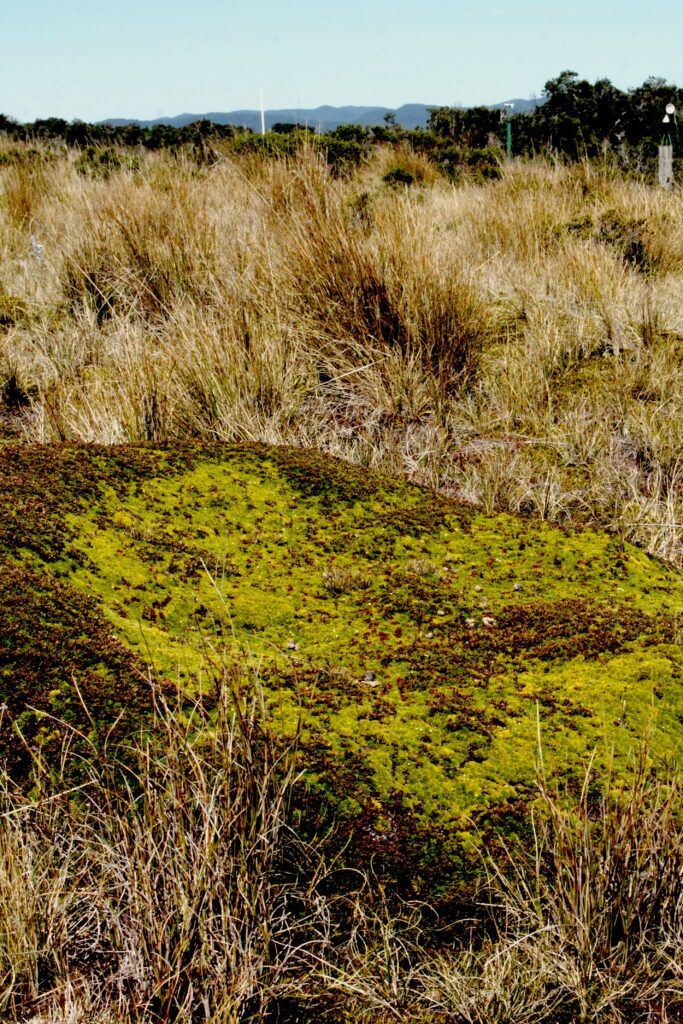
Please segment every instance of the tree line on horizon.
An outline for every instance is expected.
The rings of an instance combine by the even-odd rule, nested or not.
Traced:
[[[183,127],[159,124],[149,127],[134,123],[126,125],[95,124],[52,117],[24,124],[0,113],[0,133],[17,142],[49,141],[81,149],[121,146],[154,150],[190,147],[199,159],[211,159],[211,144],[223,140],[236,152],[251,151],[280,156],[295,151],[304,136],[324,150],[330,164],[340,170],[359,163],[373,144],[404,143],[432,158],[454,176],[462,163],[477,167],[484,177],[495,177],[500,155],[506,144],[507,111],[481,106],[466,108],[444,106],[431,108],[426,129],[404,130],[391,113],[386,115],[383,124],[370,127],[349,123],[322,134],[297,123],[277,123],[263,136],[250,129],[201,119]],[[678,129],[675,118],[668,124],[663,123],[667,103],[683,110],[683,89],[653,75],[638,87],[622,92],[606,78],[591,83],[568,69],[546,83],[540,100],[531,112],[510,113],[513,155],[527,157],[542,155],[573,161],[579,159],[608,159],[627,172],[646,173],[652,169],[661,140],[668,135],[676,148]]]

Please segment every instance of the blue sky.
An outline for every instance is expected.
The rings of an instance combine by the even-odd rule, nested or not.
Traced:
[[[258,107],[261,87],[267,108],[350,104],[398,106],[406,102],[472,105],[540,94],[546,80],[568,68],[591,80],[605,76],[622,88],[638,85],[649,75],[658,75],[683,86],[683,5],[677,2],[630,0],[575,0],[565,7],[537,0],[493,0],[491,5],[460,0],[376,0],[369,4],[356,0],[256,0],[239,4],[230,0],[121,0],[109,6],[93,0],[34,0],[31,4],[0,0],[0,35],[3,41],[0,69],[0,111],[25,121],[49,115],[95,121],[109,116],[150,118],[164,115]]]

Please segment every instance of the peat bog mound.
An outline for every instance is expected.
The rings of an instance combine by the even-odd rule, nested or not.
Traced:
[[[18,724],[27,743],[57,748],[65,723],[89,737],[123,735],[151,708],[151,680],[210,702],[219,680],[229,678],[239,700],[257,685],[267,707],[267,727],[284,741],[294,736],[307,785],[300,812],[318,823],[335,819],[340,837],[415,893],[433,895],[477,858],[482,837],[518,829],[533,790],[540,734],[545,762],[573,783],[592,754],[627,771],[629,754],[647,735],[653,763],[676,760],[683,731],[681,622],[683,583],[677,570],[606,533],[566,530],[521,517],[485,514],[412,485],[377,475],[318,453],[267,445],[180,444],[115,447],[5,444],[0,449],[0,697],[4,706],[0,742],[12,770],[24,770],[28,754],[12,726]]]

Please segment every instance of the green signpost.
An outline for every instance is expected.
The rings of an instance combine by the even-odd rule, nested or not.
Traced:
[[[512,125],[511,120],[514,103],[508,102],[503,104],[503,106],[506,111],[506,153],[508,162],[512,161]]]

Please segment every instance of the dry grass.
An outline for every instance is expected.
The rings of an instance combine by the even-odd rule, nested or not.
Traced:
[[[0,1014],[3,1020],[152,1022],[181,1021],[233,1022],[261,1018],[265,1008],[288,994],[294,967],[300,968],[311,887],[315,884],[315,866],[303,883],[308,850],[292,836],[286,825],[294,775],[292,748],[279,752],[265,730],[257,700],[230,691],[223,678],[217,708],[167,706],[160,696],[150,732],[125,750],[109,755],[93,749],[79,770],[66,742],[62,767],[37,760],[31,795],[16,790],[5,776],[2,781],[0,831]]]
[[[520,945],[530,945],[537,965],[537,977],[547,989],[551,983],[555,1001],[571,1006],[577,1020],[666,1020],[680,1012],[683,987],[680,959],[683,936],[683,838],[680,819],[680,781],[677,775],[658,781],[644,749],[634,766],[631,782],[626,787],[610,772],[601,779],[588,770],[580,793],[572,797],[558,789],[556,782],[540,777],[541,812],[535,833],[536,851],[508,850],[509,871],[495,865],[491,881],[494,907],[502,914],[504,944],[516,939]]]
[[[227,1024],[311,1021],[424,1024],[623,1024],[644,1021],[673,1024],[683,1011],[683,837],[678,776],[654,773],[645,748],[628,781],[588,770],[579,793],[567,793],[540,772],[533,842],[502,847],[483,863],[480,905],[474,918],[439,921],[429,907],[388,896],[360,871],[338,874],[335,861],[325,864],[324,843],[303,844],[291,828],[297,805],[294,748],[280,749],[271,737],[256,676],[223,667],[214,673],[215,698],[176,706],[157,697],[157,714],[147,733],[123,749],[85,751],[81,736],[78,756],[66,737],[61,764],[46,764],[36,755],[32,790],[17,790],[5,775],[0,788],[0,1019],[45,1024]]]
[[[335,180],[317,154],[303,148],[295,160],[221,157],[209,168],[166,154],[146,154],[137,170],[121,170],[102,180],[77,174],[75,154],[61,153],[0,166],[0,395],[4,434],[38,442],[57,438],[109,442],[186,437],[267,440],[319,447],[364,464],[402,474],[493,509],[526,510],[551,520],[595,522],[681,562],[682,479],[683,199],[589,166],[512,165],[498,182],[451,187],[418,155],[382,150],[354,176]],[[409,163],[420,184],[392,190],[381,182],[388,164]]]

